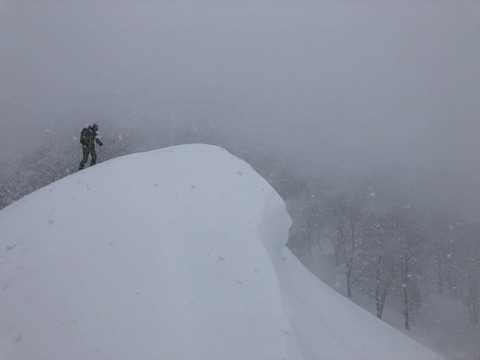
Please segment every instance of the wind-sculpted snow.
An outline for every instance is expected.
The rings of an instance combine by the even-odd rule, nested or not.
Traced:
[[[0,360],[125,360],[140,359],[145,360],[318,359],[437,359],[434,354],[343,298],[311,275],[285,247],[290,221],[283,201],[267,182],[242,161],[220,148],[206,145],[185,145],[115,159],[77,173],[50,185],[0,211]]]

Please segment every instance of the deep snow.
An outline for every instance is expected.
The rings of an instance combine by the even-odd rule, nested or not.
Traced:
[[[294,360],[375,359],[440,359],[436,355],[343,297],[310,274],[285,246],[290,220],[283,201],[267,182],[251,169],[249,165],[220,148],[206,145],[184,145],[115,159],[84,170],[45,187],[0,211],[0,360],[171,359],[219,360],[236,359],[290,359]]]

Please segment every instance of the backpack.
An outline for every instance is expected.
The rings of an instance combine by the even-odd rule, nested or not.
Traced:
[[[87,141],[86,139],[90,132],[88,128],[84,128],[81,133],[80,140],[80,142],[83,146],[87,146]]]

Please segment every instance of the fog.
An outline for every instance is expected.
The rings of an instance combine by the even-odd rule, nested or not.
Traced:
[[[171,131],[175,126],[194,127],[206,122],[240,139],[257,139],[259,149],[276,154],[305,172],[320,174],[333,166],[349,172],[368,171],[387,165],[430,176],[431,185],[459,200],[468,192],[468,202],[479,198],[480,168],[478,164],[480,119],[480,3],[476,1],[361,1],[322,1],[258,2],[244,1],[151,2],[1,1],[0,13],[0,159],[15,158],[45,140],[45,131],[53,132],[57,124],[82,124],[108,119],[147,130],[151,133]],[[49,137],[52,146],[63,139]]]
[[[2,153],[20,142],[32,143],[38,132],[59,122],[111,118],[144,126],[155,123],[184,122],[194,124],[200,115],[207,116],[239,134],[262,133],[268,147],[282,151],[288,146],[309,167],[316,167],[318,160],[361,166],[377,161],[397,160],[423,166],[456,168],[459,162],[474,163],[480,146],[476,135],[479,129],[480,55],[480,4],[476,1],[440,2],[286,2],[87,2],[12,1],[3,4],[0,15]]]
[[[471,269],[478,270],[478,254],[467,259],[468,249],[451,242],[453,238],[474,248],[479,240],[473,235],[466,235],[467,224],[480,221],[480,140],[480,1],[441,1],[372,1],[44,1],[0,0],[0,175],[4,175],[28,154],[43,154],[37,149],[47,146],[58,154],[68,145],[72,153],[62,159],[64,168],[53,171],[56,159],[51,160],[47,174],[39,174],[45,166],[36,158],[13,175],[0,176],[0,196],[0,205],[5,206],[48,182],[75,171],[82,156],[78,138],[84,124],[99,123],[106,150],[112,149],[115,129],[137,128],[151,146],[169,146],[156,135],[173,135],[186,131],[211,131],[210,141],[221,144],[223,137],[235,142],[235,149],[248,149],[248,155],[271,160],[306,178],[342,178],[354,183],[366,176],[395,186],[383,188],[385,197],[375,201],[394,201],[389,189],[405,184],[419,203],[428,198],[428,214],[418,219],[422,222],[437,210],[442,215],[426,227],[435,251],[439,240],[444,248],[438,267],[449,260],[451,267],[473,260]],[[288,200],[296,229],[303,227],[310,197],[296,194]],[[306,235],[298,230],[306,249],[319,230],[318,219]],[[477,280],[464,279],[471,271],[458,266],[458,284],[478,284]],[[428,263],[422,273],[424,285],[432,280]],[[120,155],[118,148],[110,151],[109,157]],[[332,229],[336,226],[337,214],[330,219]],[[461,227],[451,219],[466,220]],[[455,255],[450,246],[465,251]],[[438,294],[427,285],[425,293]],[[78,147],[78,162],[71,161]],[[316,266],[322,262],[310,254]],[[439,274],[455,272],[441,268]],[[307,191],[317,192],[316,184]],[[429,247],[422,254],[432,254]],[[449,290],[457,293],[457,285]]]

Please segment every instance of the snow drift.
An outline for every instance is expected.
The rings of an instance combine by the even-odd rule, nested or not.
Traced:
[[[290,221],[283,201],[267,182],[242,161],[220,148],[206,145],[185,145],[120,158],[97,165],[60,180],[18,201],[0,212],[0,360],[171,359],[219,360],[240,359],[437,359],[436,355],[342,297],[312,276],[285,247]]]

